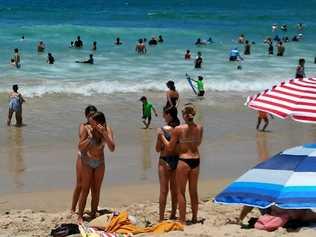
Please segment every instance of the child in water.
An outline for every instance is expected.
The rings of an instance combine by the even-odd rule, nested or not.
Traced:
[[[195,82],[196,82],[198,91],[198,95],[199,97],[203,97],[205,93],[204,87],[203,78],[202,76],[198,76],[198,80],[190,79]]]
[[[145,128],[146,130],[149,126],[151,122],[151,111],[153,110],[154,113],[157,118],[158,115],[155,109],[151,103],[149,102],[145,96],[142,96],[140,99],[140,100],[143,104],[142,108],[143,112],[143,117],[142,115],[143,122],[145,126]]]

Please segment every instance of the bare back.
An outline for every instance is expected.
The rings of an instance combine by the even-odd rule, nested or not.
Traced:
[[[203,128],[201,125],[195,124],[190,125],[186,124],[179,126],[175,128],[174,135],[177,139],[178,143],[178,147],[179,156],[180,158],[189,159],[199,159],[200,157],[199,151],[198,149],[202,141],[203,132]]]

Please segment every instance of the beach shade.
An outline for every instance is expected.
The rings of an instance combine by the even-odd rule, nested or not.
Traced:
[[[278,85],[273,86],[271,89],[268,89],[263,92],[253,96],[249,96],[247,100],[246,104],[249,108],[260,111],[263,111],[276,116],[283,119],[290,118],[296,121],[308,123],[316,123],[316,78],[301,78],[299,79],[292,79],[286,82],[282,82]]]
[[[243,205],[261,208],[267,208],[274,205],[280,208],[289,209],[312,209],[316,208],[316,144],[308,144],[288,149],[259,164],[247,172],[231,184],[223,191],[214,198],[215,203],[234,205]]]

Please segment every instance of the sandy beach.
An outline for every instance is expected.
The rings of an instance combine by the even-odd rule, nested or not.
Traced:
[[[30,99],[25,106],[24,120],[27,126],[20,128],[1,126],[0,149],[1,194],[0,199],[0,236],[46,236],[56,224],[76,221],[69,214],[69,210],[74,179],[74,168],[77,140],[78,124],[83,121],[82,110],[87,104],[93,103],[101,110],[105,111],[109,122],[113,128],[118,146],[117,152],[110,154],[106,153],[106,163],[107,171],[102,189],[100,206],[112,210],[127,210],[141,220],[143,215],[154,223],[158,220],[158,200],[157,156],[154,150],[156,128],[162,125],[161,118],[153,120],[152,129],[143,130],[140,121],[140,106],[138,94],[111,97],[103,96],[87,97],[65,96],[60,99],[57,95]],[[181,104],[193,100],[199,111],[197,118],[204,126],[206,131],[203,143],[201,147],[202,160],[199,190],[201,203],[199,216],[206,219],[205,223],[186,227],[184,232],[177,232],[166,234],[172,236],[276,236],[285,235],[306,236],[310,234],[310,230],[304,230],[297,233],[289,233],[282,229],[273,233],[251,230],[244,230],[236,225],[225,225],[226,219],[237,216],[240,209],[212,204],[209,200],[224,188],[227,184],[260,161],[264,160],[273,154],[291,146],[314,142],[315,126],[276,119],[272,120],[267,133],[260,133],[255,131],[256,112],[249,110],[243,106],[244,95],[232,93],[223,94],[214,92],[206,100],[200,101],[190,97],[181,97]],[[151,92],[146,94],[161,112],[163,95]],[[1,121],[5,119],[6,114],[1,112]],[[1,107],[1,111],[5,111],[6,107]],[[4,98],[0,104],[5,104]]]

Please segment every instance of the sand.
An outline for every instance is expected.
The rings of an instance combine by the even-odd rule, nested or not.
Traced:
[[[315,230],[306,228],[301,229],[298,233],[297,231],[290,232],[283,228],[281,228],[276,231],[270,233],[253,229],[241,229],[240,225],[230,224],[226,224],[227,218],[238,216],[239,211],[239,207],[230,207],[213,204],[213,202],[207,201],[199,204],[199,214],[200,218],[205,218],[204,224],[186,225],[183,232],[171,232],[159,235],[157,236],[191,236],[204,237],[208,236],[221,237],[219,236],[228,237],[265,236],[311,236],[315,234]],[[21,237],[27,236],[38,237],[49,236],[50,230],[60,223],[76,223],[76,218],[67,211],[61,212],[34,211],[30,209],[23,210],[13,210],[6,212],[0,214],[0,236],[14,236]],[[135,216],[140,224],[144,224],[145,220],[155,224],[158,218],[158,203],[156,202],[145,201],[145,202],[129,205],[130,206],[120,208],[119,210],[127,210],[130,214]],[[138,236],[150,236],[150,234],[142,234]],[[256,216],[259,214],[255,212],[250,216]]]

